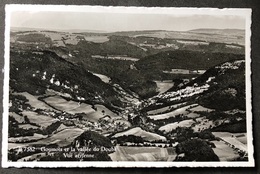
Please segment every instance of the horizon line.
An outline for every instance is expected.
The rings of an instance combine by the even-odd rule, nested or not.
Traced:
[[[238,30],[245,31],[245,29],[235,28],[206,28],[208,27],[200,28],[196,28],[188,30],[175,30],[157,29],[152,29],[128,30],[124,30],[110,31],[102,30],[80,29],[75,29],[77,28],[69,29],[65,29],[51,28],[47,28],[29,27],[24,27],[10,26],[10,29],[15,28],[24,29],[28,29],[29,32],[29,29],[36,30],[56,31],[60,31],[67,32],[75,30],[75,31],[77,30],[85,32],[95,32],[108,33],[125,32],[131,32],[148,31],[167,31],[172,32],[170,31],[182,32],[186,32],[196,30],[202,30],[206,29],[211,30]]]

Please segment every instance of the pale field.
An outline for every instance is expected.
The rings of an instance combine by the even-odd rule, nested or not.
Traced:
[[[26,129],[27,129],[27,130],[31,128],[34,129],[38,129],[39,127],[29,124],[21,124],[20,123],[19,128]]]
[[[233,137],[221,137],[223,140],[231,144],[232,146],[233,144],[235,148],[239,148],[239,149],[244,151],[247,152],[248,150],[246,145],[242,143],[237,139]]]
[[[108,115],[111,117],[118,117],[118,115],[102,105],[96,105],[94,106],[98,109],[96,110],[94,110],[91,105],[85,103],[81,103],[73,101],[72,100],[68,101],[59,96],[52,96],[44,99],[46,102],[55,108],[59,110],[64,111],[71,114],[81,113],[85,113],[86,115],[84,118],[90,121],[94,121],[95,122],[99,120],[101,118],[107,115]],[[102,111],[105,111],[103,115]]]
[[[159,140],[166,141],[166,138],[157,134],[149,132],[143,130],[139,127],[135,127],[137,128],[133,128],[129,130],[115,134],[113,137],[120,137],[126,135],[126,136],[129,135],[133,135],[138,136],[143,138],[144,140],[149,141]]]
[[[65,129],[69,128],[69,127],[63,124],[62,124],[55,130],[58,132]]]
[[[202,111],[206,112],[210,112],[214,110],[207,108],[200,105],[195,107],[190,109],[192,112],[197,111],[204,112]]]
[[[106,59],[119,60],[134,61],[138,61],[139,59],[138,58],[123,56],[125,55],[119,56],[121,55],[115,56],[108,56],[108,57],[97,55],[92,55],[92,58],[102,59]]]
[[[169,156],[167,148],[151,147],[131,147],[121,146],[117,146],[115,147],[116,151],[108,155],[111,157],[112,161],[166,161],[174,159],[176,155],[173,154]]]
[[[68,128],[54,134],[49,137],[42,139],[36,142],[20,143],[8,143],[8,150],[17,148],[30,146],[39,145],[43,145],[43,146],[52,144],[56,144],[60,147],[62,147],[70,145],[74,140],[76,138],[84,132],[85,131],[79,128]]]
[[[143,44],[139,44],[139,47],[144,50],[147,51],[147,47],[149,47],[155,49],[159,49],[170,48],[179,49],[179,46],[176,44],[165,43],[167,44],[165,45],[150,44],[142,43]]]
[[[245,137],[237,137],[236,139],[242,143],[246,145],[247,145],[247,136],[243,136]]]
[[[160,131],[167,132],[171,132],[171,131],[176,129],[178,127],[191,127],[192,124],[195,123],[194,121],[190,119],[191,120],[185,120],[178,122],[167,124],[159,128]]]
[[[8,138],[8,142],[12,143],[25,142],[37,140],[39,140],[47,137],[47,135],[45,135],[34,133],[34,135],[32,136],[14,137]]]
[[[241,142],[240,140],[244,140],[245,142],[246,137],[247,137],[245,133],[245,137],[236,138],[236,136],[232,136],[232,135],[236,135],[228,132],[212,132],[214,136],[218,137],[225,141],[226,142],[231,143],[229,144],[234,145],[234,147],[244,151],[246,152],[248,151],[247,144]]]
[[[63,92],[59,92],[51,89],[47,89],[45,92],[45,95],[43,96],[49,97],[47,96],[52,96],[56,95],[60,97],[63,96],[61,97],[71,98],[72,100],[72,96],[70,94]]]
[[[86,114],[90,113],[95,112],[95,110],[91,108],[91,105],[83,103],[79,103],[74,101],[68,101],[63,98],[59,96],[52,96],[44,99],[44,101],[58,110],[64,111],[71,114],[82,113],[86,113]]]
[[[13,117],[18,123],[23,123],[24,121],[24,117],[13,112],[9,112],[9,116]]]
[[[45,103],[39,100],[38,100],[37,96],[34,96],[30,94],[27,92],[24,92],[20,93],[12,93],[15,95],[21,95],[25,97],[29,100],[28,103],[29,104],[33,107],[37,109],[48,110],[50,110],[54,111],[56,110],[52,108]]]
[[[181,40],[177,40],[178,43],[180,43],[188,45],[209,45],[209,43],[200,41],[189,41]]]
[[[90,42],[99,43],[103,43],[109,41],[109,38],[106,36],[84,36],[85,40]]]
[[[59,46],[65,46],[63,42],[61,41],[64,40],[65,44],[69,44],[76,45],[79,41],[80,40],[75,37],[78,35],[71,34],[65,33],[67,34],[63,33],[49,32],[44,32],[45,36],[50,37],[53,42]],[[66,39],[63,39],[64,38]]]
[[[165,145],[168,146],[171,144],[169,143],[159,143],[149,142],[145,142],[140,144],[143,145],[145,147],[163,147],[164,149]],[[134,146],[137,144],[133,142],[126,142],[124,143],[128,146]],[[169,151],[169,148],[173,148],[172,147],[166,147]]]
[[[246,145],[247,145],[247,133],[233,133],[233,135],[235,135],[237,140]]]
[[[111,78],[105,75],[101,74],[94,73],[92,74],[100,78],[103,82],[108,83],[110,82]]]
[[[57,121],[58,120],[52,117],[36,113],[36,112],[24,110],[22,113],[24,116],[27,116],[31,123],[35,123],[40,126],[43,127],[47,127],[53,123]]]
[[[232,133],[228,132],[212,132],[214,136],[219,137],[231,137]]]
[[[165,92],[174,86],[174,83],[172,82],[167,82],[155,81],[157,86],[157,89],[159,93],[160,94]]]
[[[232,36],[232,34],[228,36],[229,35],[211,33],[211,34],[198,33],[192,32],[187,32],[169,31],[158,31],[160,32],[147,33],[135,35],[133,35],[134,37],[143,36],[161,38],[167,38],[176,39],[183,40],[181,39],[190,40],[191,43],[193,39],[194,40],[199,40],[196,42],[200,42],[201,40],[201,44],[208,44],[206,43],[208,42],[214,42],[225,43],[229,44],[236,43],[241,45],[245,45],[245,41],[243,36],[241,39],[237,39],[237,36]],[[202,42],[203,40],[203,43]],[[187,42],[186,43],[187,45]]]
[[[194,113],[192,112],[184,116],[187,116],[189,118],[195,118],[200,117],[200,114]]]
[[[151,119],[156,120],[168,119],[166,118],[175,117],[177,115],[181,114],[185,115],[189,113],[187,110],[190,106],[191,107],[196,106],[196,104],[191,104],[193,105],[187,105],[189,106],[182,107],[173,111],[163,114],[153,115],[147,116]]]
[[[216,148],[213,148],[214,153],[219,157],[220,161],[230,161],[235,159],[239,157],[239,154],[230,147],[227,145],[222,141],[210,141],[213,142],[215,144]]]
[[[65,47],[66,46],[63,41],[53,41],[56,43],[53,45],[58,46]]]
[[[49,137],[38,141],[33,143],[30,143],[30,145],[41,144],[45,145],[48,144],[56,144],[60,147],[62,147],[72,144],[70,143],[74,141],[75,137],[76,138],[84,132],[85,131],[79,128],[68,128],[56,133]]]
[[[182,105],[186,105],[186,102],[178,104],[177,104],[165,107],[159,109],[151,110],[147,112],[149,116],[150,115],[153,115],[161,113],[166,111],[169,110],[169,107],[175,108],[181,106]]]
[[[53,32],[42,32],[45,36],[49,37],[53,40],[52,41],[58,40],[62,40],[62,37],[66,35],[65,34]]]
[[[232,45],[226,45],[227,49],[228,48],[241,49],[241,47]]]

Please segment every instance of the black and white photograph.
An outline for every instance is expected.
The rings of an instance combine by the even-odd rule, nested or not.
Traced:
[[[5,22],[5,61],[3,130],[2,153],[2,166],[7,167],[174,167],[199,167],[203,166],[226,167],[254,166],[252,125],[250,43],[251,9],[184,8],[79,6],[45,5],[7,5]]]

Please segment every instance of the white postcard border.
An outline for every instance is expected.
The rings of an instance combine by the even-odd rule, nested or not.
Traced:
[[[48,168],[63,167],[102,167],[100,168],[109,167],[203,167],[253,167],[255,164],[253,155],[254,151],[253,146],[252,117],[252,109],[251,66],[251,40],[250,42],[251,34],[251,16],[252,10],[250,9],[224,8],[226,9],[208,8],[166,7],[116,7],[92,6],[60,5],[30,5],[12,4],[10,5],[6,5],[5,32],[5,51],[4,55],[5,59],[4,70],[4,84],[3,109],[2,150],[2,167],[44,167]],[[245,56],[246,62],[246,95],[247,131],[248,153],[248,162],[195,162],[122,162],[100,162],[95,161],[79,162],[80,161],[72,162],[60,162],[56,161],[44,162],[10,162],[7,157],[8,147],[8,117],[9,85],[10,47],[10,16],[13,11],[31,11],[32,13],[40,11],[44,11],[83,12],[95,12],[118,13],[134,13],[149,14],[153,13],[162,14],[189,15],[230,15],[245,17],[246,21],[246,28],[245,26],[246,36],[245,48],[246,52]]]

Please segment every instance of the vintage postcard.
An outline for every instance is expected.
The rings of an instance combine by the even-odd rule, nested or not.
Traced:
[[[4,94],[3,98],[2,167],[176,167],[231,167],[254,166],[253,150],[250,63],[251,9],[180,8],[114,7],[90,6],[33,5],[6,5],[5,38]]]

